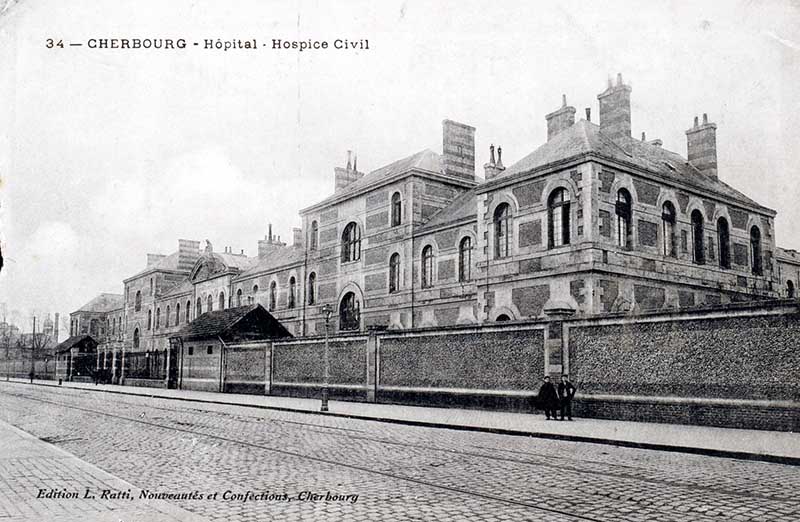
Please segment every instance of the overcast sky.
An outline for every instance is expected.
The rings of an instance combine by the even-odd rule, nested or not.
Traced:
[[[686,155],[685,131],[703,111],[718,125],[719,178],[778,212],[776,226],[778,245],[800,249],[800,207],[798,130],[800,126],[800,9],[796,2],[662,2],[655,8],[641,2],[603,2],[602,9],[585,2],[372,2],[160,1],[22,0],[0,17],[0,130],[0,239],[6,264],[0,275],[0,303],[6,302],[9,317],[28,326],[32,310],[68,314],[101,292],[122,293],[122,280],[145,267],[147,253],[175,252],[178,238],[210,240],[218,251],[227,245],[253,255],[270,222],[284,240],[300,222],[297,211],[333,192],[333,166],[343,166],[347,149],[357,150],[359,170],[371,170],[426,148],[441,152],[441,120],[448,117],[477,127],[477,165],[486,163],[489,143],[502,145],[507,166],[526,155],[546,140],[545,114],[559,107],[563,93],[581,117],[589,106],[596,122],[598,93],[605,88],[607,76],[621,72],[632,88],[632,135],[663,139],[665,147]],[[257,39],[260,46],[273,38],[313,40],[369,39],[369,51],[202,50],[203,39]],[[186,38],[190,47],[174,51],[95,49],[67,45],[100,38]],[[63,40],[65,48],[46,49],[46,39]]]

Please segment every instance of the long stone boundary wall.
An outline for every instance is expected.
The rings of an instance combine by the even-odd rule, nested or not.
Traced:
[[[795,303],[754,305],[705,310],[682,314],[655,314],[651,316],[607,318],[569,322],[566,326],[565,364],[580,392],[576,406],[579,414],[603,418],[764,429],[797,430],[800,425],[800,314]]]
[[[619,314],[591,317],[554,316],[532,321],[338,335],[329,338],[329,388],[332,398],[397,403],[488,408],[530,412],[544,373],[556,378],[564,371],[578,388],[574,409],[578,416],[673,423],[784,430],[800,430],[800,307],[797,301],[775,301],[729,305],[632,316]],[[229,392],[318,397],[324,385],[324,337],[264,341],[225,346],[222,355],[196,354],[182,370],[182,387],[219,386]],[[215,365],[222,365],[222,376],[211,371]]]

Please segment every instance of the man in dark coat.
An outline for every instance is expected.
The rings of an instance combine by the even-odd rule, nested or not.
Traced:
[[[540,408],[544,410],[546,415],[546,419],[550,420],[552,414],[553,421],[557,419],[558,398],[556,390],[554,386],[550,381],[549,376],[545,376],[543,385],[540,388],[538,395],[538,400]]]
[[[572,413],[571,402],[575,394],[576,390],[575,386],[569,381],[566,375],[561,375],[561,381],[558,386],[558,394],[560,405],[560,420],[564,421],[565,413],[569,421],[572,421]]]

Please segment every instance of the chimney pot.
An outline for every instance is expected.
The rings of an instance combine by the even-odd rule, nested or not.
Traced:
[[[641,135],[641,139],[643,142],[646,141],[646,133],[643,131]]]
[[[694,126],[695,128],[699,126],[699,121],[697,116],[695,116],[694,119]]]
[[[490,147],[490,162],[484,165],[484,176],[487,181],[493,179],[505,169],[502,163],[501,155],[502,151],[502,147],[497,147],[497,152],[498,156],[496,161],[495,158],[495,148],[493,144]]]
[[[567,102],[566,95],[564,94],[562,94],[562,108],[566,107],[567,106]]]
[[[708,118],[707,113],[703,113],[703,123],[704,125],[708,124]]]
[[[621,73],[618,73],[617,76],[617,85],[619,86],[623,85],[622,78],[622,77]]]

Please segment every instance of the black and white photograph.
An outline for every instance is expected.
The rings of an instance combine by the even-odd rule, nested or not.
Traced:
[[[0,475],[0,522],[497,521],[570,522],[728,522],[800,520],[800,6],[796,0],[660,1],[246,0],[0,0]]]

